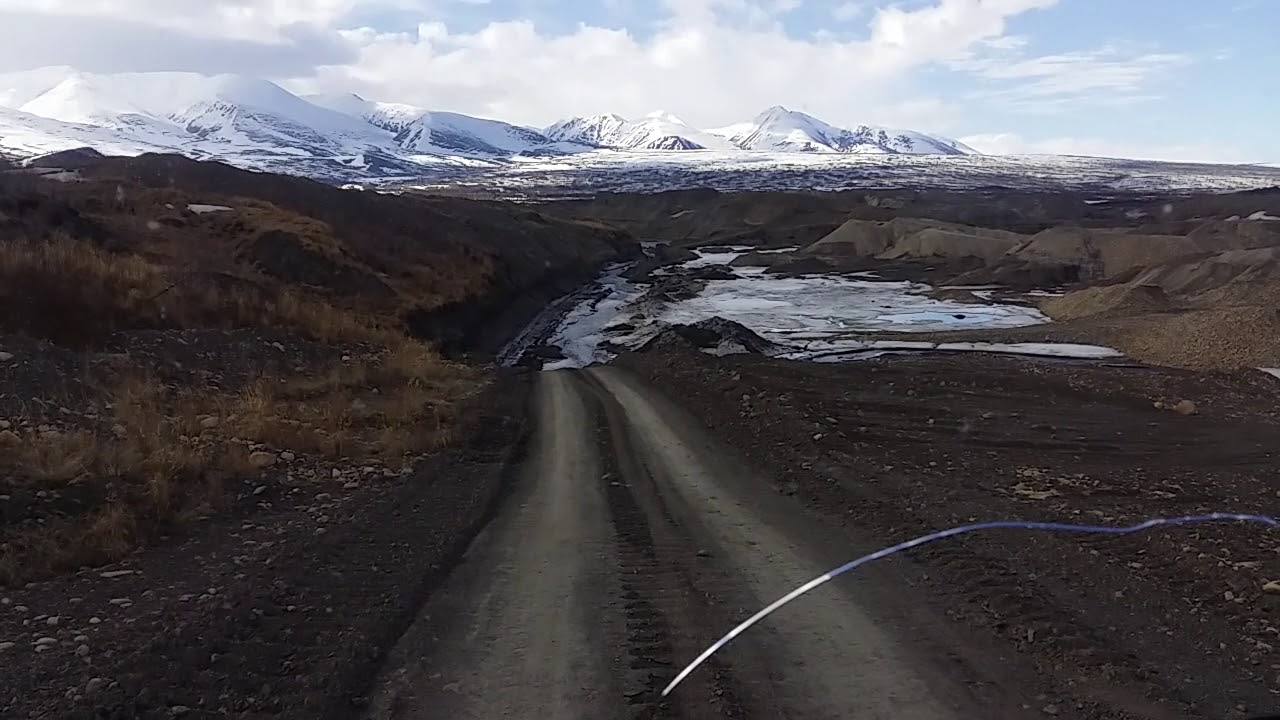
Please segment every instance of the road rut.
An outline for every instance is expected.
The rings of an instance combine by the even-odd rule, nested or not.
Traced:
[[[906,587],[897,582],[891,568],[848,582],[831,583],[776,614],[721,652],[664,700],[659,691],[694,656],[743,617],[855,553],[835,530],[817,526],[792,499],[780,495],[738,455],[709,435],[679,409],[621,370],[599,370],[544,373],[537,379],[535,436],[518,486],[500,515],[476,541],[444,587],[432,597],[390,658],[367,717],[386,718],[913,718],[936,720],[1033,716],[1008,678],[1018,675],[1008,668],[979,669],[992,657],[927,610],[904,610]]]

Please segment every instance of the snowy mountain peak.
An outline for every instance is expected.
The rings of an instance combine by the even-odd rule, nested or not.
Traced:
[[[468,165],[503,162],[517,156],[578,154],[603,149],[638,152],[714,151],[718,153],[758,152],[968,154],[973,151],[954,141],[917,132],[867,126],[844,130],[783,106],[772,106],[747,122],[715,130],[703,130],[666,111],[656,111],[634,121],[613,113],[571,118],[541,130],[405,104],[374,101],[350,92],[301,97],[268,80],[244,75],[204,75],[180,72],[100,74],[55,67],[0,75],[0,150],[29,155],[89,146],[110,155],[177,151],[194,157],[219,159],[238,165],[347,181],[361,177],[412,176],[428,165]]]
[[[757,115],[754,120],[757,124],[761,124],[783,120],[789,117],[793,114],[791,110],[781,105],[776,105],[768,108]]]
[[[500,156],[554,150],[554,139],[536,131],[502,122],[446,112],[426,112],[407,127],[394,138],[401,147],[414,152],[450,154]]]
[[[411,105],[370,101],[355,93],[337,93],[331,94],[308,95],[303,98],[316,105],[362,120],[394,135],[404,132],[408,127],[427,113],[425,109]]]
[[[545,134],[551,139],[619,150],[655,150],[659,151],[712,149],[717,150],[731,150],[735,149],[722,138],[692,127],[676,116],[659,110],[634,123],[616,114],[610,114],[573,118],[559,122],[546,129]]]
[[[42,117],[76,123],[91,124],[107,121],[122,115],[148,115],[147,111],[125,97],[120,96],[103,87],[87,75],[73,72],[47,91],[21,105],[18,110]]]
[[[797,111],[778,105],[769,108],[757,115],[753,121],[710,131],[744,150],[779,152],[881,154],[974,154],[973,150],[955,141],[909,130],[900,130],[868,125],[860,125],[853,129],[838,128],[803,112]]]
[[[658,110],[650,113],[645,116],[645,120],[655,120],[676,125],[689,125],[684,120],[677,116],[662,110]]]

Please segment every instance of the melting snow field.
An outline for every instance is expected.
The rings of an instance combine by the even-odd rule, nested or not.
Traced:
[[[1109,348],[1083,345],[1032,343],[943,343],[904,341],[862,341],[853,336],[861,332],[900,332],[904,334],[956,330],[1014,328],[1050,322],[1038,309],[1016,305],[969,304],[926,297],[929,286],[907,282],[885,282],[868,279],[875,273],[860,273],[855,277],[824,275],[784,278],[767,275],[761,267],[731,268],[735,279],[710,281],[696,297],[653,305],[641,300],[649,286],[622,278],[623,268],[613,267],[600,278],[598,289],[567,313],[548,341],[563,350],[566,359],[546,365],[546,369],[581,367],[613,359],[610,346],[636,348],[671,324],[689,324],[718,316],[744,325],[782,348],[781,357],[829,362],[859,359],[901,352],[983,352],[1084,359],[1118,358],[1121,354]],[[683,268],[725,266],[752,248],[734,247],[700,253]]]

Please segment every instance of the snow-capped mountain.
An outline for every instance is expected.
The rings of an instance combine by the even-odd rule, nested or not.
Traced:
[[[549,127],[543,132],[552,139],[597,147],[624,150],[731,150],[736,148],[724,138],[693,127],[674,115],[659,111],[651,114],[639,121],[633,122],[614,114],[570,118]]]
[[[520,157],[578,155],[609,151],[622,155],[699,151],[712,154],[823,153],[970,154],[974,151],[957,142],[917,132],[862,126],[853,130],[839,129],[802,113],[774,107],[747,123],[709,131],[694,127],[673,115],[657,112],[633,122],[615,114],[569,119],[542,130],[405,104],[372,101],[351,93],[300,97],[265,79],[236,75],[204,75],[175,72],[94,74],[63,67],[0,75],[0,150],[27,156],[88,146],[107,154],[177,152],[201,159],[217,159],[247,168],[306,175],[329,181],[430,177],[454,168],[506,163]]]
[[[430,112],[422,116],[396,138],[401,146],[412,151],[489,155],[494,156],[528,154],[532,152],[558,150],[579,151],[587,148],[554,148],[555,143],[539,132],[498,121],[477,118],[450,112]]]
[[[791,153],[796,152],[900,154],[977,154],[975,150],[956,141],[914,131],[863,125],[851,130],[835,127],[804,113],[776,106],[760,114],[752,121],[712,130],[698,130],[676,116],[661,112],[654,113],[635,123],[613,114],[571,118],[546,128],[545,134],[554,139],[619,150],[736,150]]]
[[[914,131],[893,129],[876,126],[861,125],[852,130],[835,127],[804,113],[776,106],[763,112],[752,121],[709,131],[744,150],[782,152],[853,153],[884,154],[936,154],[947,155],[978,154],[975,150],[956,141]]]
[[[402,132],[427,112],[425,108],[405,104],[370,101],[354,93],[339,93],[337,94],[319,94],[302,96],[304,100],[325,108],[353,117],[361,118],[377,127],[396,135]]]
[[[494,120],[478,118],[451,112],[433,112],[411,105],[370,101],[354,94],[314,95],[305,97],[311,102],[363,120],[393,134],[396,145],[412,153],[455,154],[474,156],[500,156],[550,152],[578,152],[587,148],[576,146],[564,146],[537,131]]]
[[[191,73],[90,74],[61,69],[0,75],[0,97],[8,107],[0,120],[0,144],[52,152],[85,145],[107,152],[177,152],[200,158],[220,159],[241,166],[329,178],[347,174],[417,172],[418,164],[407,161],[391,133],[358,118],[311,103],[266,80],[238,75],[205,76]]]

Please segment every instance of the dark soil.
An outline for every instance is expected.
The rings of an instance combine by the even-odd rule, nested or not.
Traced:
[[[936,530],[976,521],[1022,519],[1122,525],[1154,517],[1217,511],[1274,513],[1280,482],[1275,476],[1280,388],[1271,378],[990,357],[896,357],[839,365],[783,362],[755,356],[712,357],[673,346],[658,352],[625,356],[621,361],[690,409],[776,479],[780,493],[798,496],[820,517],[843,524],[854,544],[886,545]],[[953,619],[993,633],[1033,662],[1059,689],[1045,704],[1072,718],[1221,718],[1272,713],[1280,703],[1280,596],[1262,589],[1280,576],[1280,530],[1224,523],[1116,539],[1007,531],[965,536],[911,552],[929,571],[921,580],[930,593],[904,602],[941,604]],[[1194,402],[1194,416],[1170,411],[1182,399]]]
[[[272,230],[263,233],[250,243],[245,252],[245,260],[266,274],[286,282],[323,288],[341,295],[366,295],[373,298],[384,299],[394,296],[394,291],[374,275],[351,266],[340,264],[308,249],[297,235],[280,230]]]
[[[134,556],[120,564],[0,592],[0,716],[7,718],[106,718],[233,717],[341,718],[358,716],[366,691],[386,652],[408,625],[427,593],[438,584],[494,509],[508,483],[504,468],[523,445],[527,383],[506,375],[472,403],[461,443],[421,464],[409,475],[370,473],[354,492],[340,479],[289,477],[260,495],[250,483],[236,491],[248,508],[201,524],[183,541]]]

